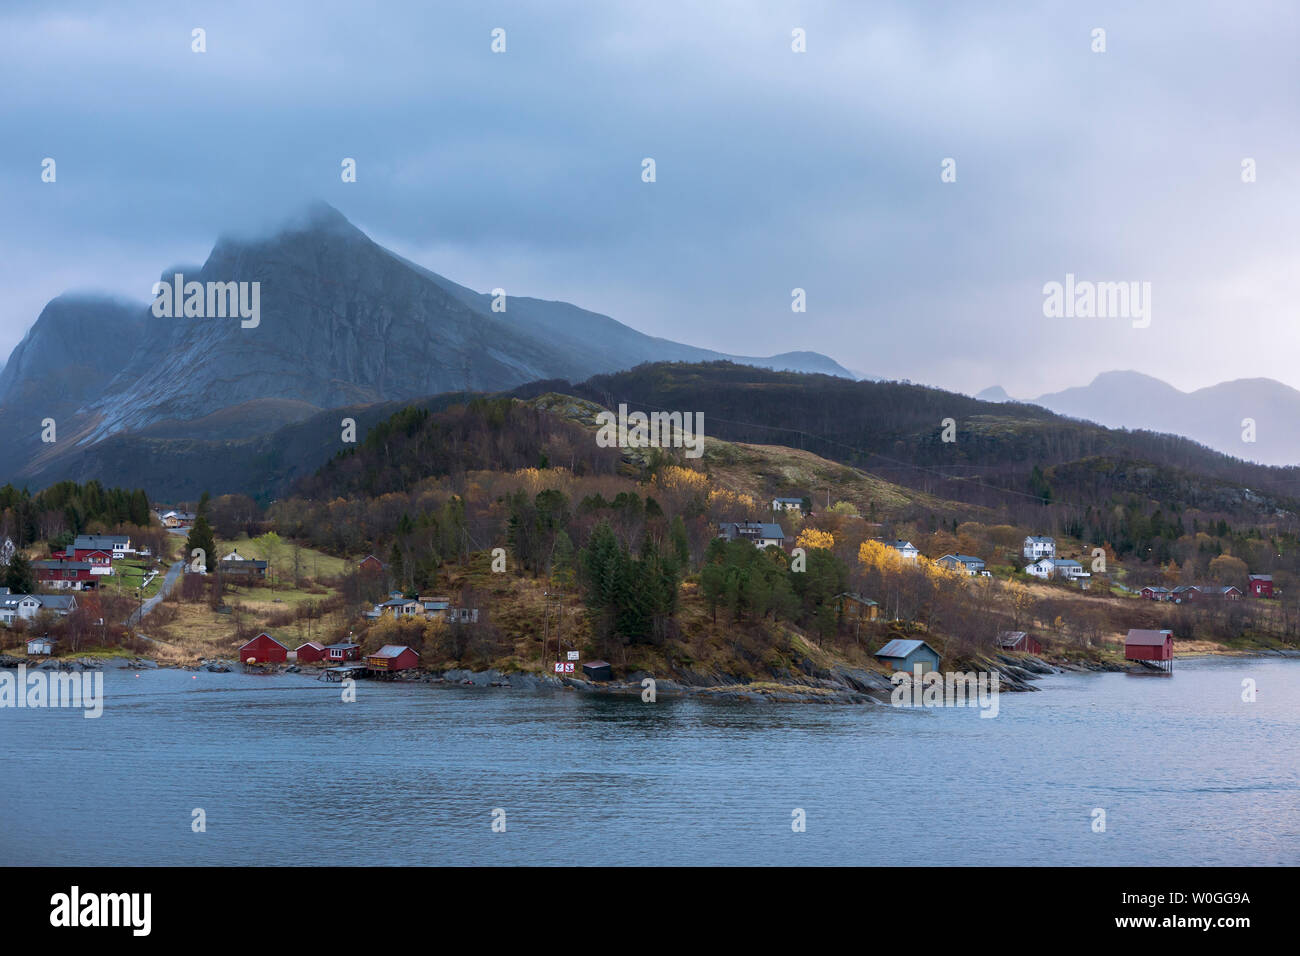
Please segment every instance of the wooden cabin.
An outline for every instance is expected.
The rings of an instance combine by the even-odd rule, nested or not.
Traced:
[[[602,660],[588,662],[583,664],[583,671],[588,680],[593,681],[609,681],[613,679],[612,668],[610,664]]]
[[[1042,650],[1041,643],[1031,635],[1023,631],[1005,631],[1000,634],[998,640],[1000,649],[1007,651],[1013,651],[1040,654]]]
[[[295,652],[297,661],[301,663],[313,663],[318,662],[324,659],[326,648],[317,642],[308,642],[301,645]]]
[[[847,622],[851,622],[864,620],[873,621],[878,618],[879,606],[877,602],[854,592],[846,592],[838,595],[839,607],[841,618]]]
[[[288,648],[266,632],[262,632],[239,648],[238,659],[242,662],[246,662],[251,659],[256,663],[285,662],[288,656]]]
[[[1163,666],[1167,663],[1167,669],[1172,670],[1174,637],[1171,630],[1129,629],[1125,644],[1125,659],[1135,661],[1148,662]]]
[[[918,665],[923,673],[939,669],[940,655],[926,641],[914,639],[893,639],[874,654],[876,658],[893,669],[913,672]]]
[[[349,661],[355,661],[360,659],[360,645],[350,642],[342,642],[325,647],[327,659],[332,662]]]
[[[375,652],[366,656],[365,661],[367,668],[376,671],[390,673],[417,667],[419,663],[418,654],[408,646],[402,645],[385,645]]]

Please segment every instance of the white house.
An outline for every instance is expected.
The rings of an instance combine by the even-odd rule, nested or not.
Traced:
[[[947,554],[937,559],[936,563],[950,570],[962,572],[972,576],[979,575],[991,577],[991,573],[986,571],[984,560],[974,556],[958,554]]]
[[[1028,575],[1044,580],[1050,579],[1053,575],[1054,561],[1050,558],[1045,557],[1039,559],[1028,565],[1024,568],[1024,572]]]
[[[57,642],[57,639],[52,639],[47,636],[28,639],[26,643],[27,654],[30,656],[48,656],[52,654],[54,646]]]
[[[802,511],[803,505],[803,498],[779,497],[773,499],[772,508],[774,512],[787,511]]]
[[[24,594],[7,594],[0,597],[0,624],[11,625],[17,620],[31,620],[38,614],[41,608],[41,601],[37,596]]]
[[[1056,546],[1054,538],[1047,536],[1027,536],[1024,541],[1023,548],[1023,555],[1026,559],[1035,560],[1042,558],[1056,558]]]
[[[386,613],[397,619],[425,614],[425,608],[421,601],[404,597],[399,590],[390,593],[390,599],[376,607],[381,614]]]
[[[10,625],[16,620],[32,620],[43,610],[52,612],[60,616],[66,616],[78,607],[74,595],[51,595],[11,594],[6,588],[4,593],[0,595],[0,623]]]
[[[887,543],[887,546],[897,551],[904,560],[915,561],[919,555],[919,549],[914,546],[911,542],[900,539],[895,540]]]
[[[1072,580],[1090,578],[1090,573],[1085,571],[1081,563],[1075,560],[1061,560],[1059,559],[1055,561],[1055,572],[1057,577]]]
[[[1037,561],[1025,567],[1025,573],[1044,580],[1055,578],[1069,580],[1079,580],[1090,578],[1090,573],[1086,572],[1080,562],[1074,560],[1042,558]]]
[[[762,522],[724,522],[719,527],[719,536],[729,541],[740,539],[749,541],[762,550],[770,546],[784,547],[786,538],[783,530],[779,524]]]

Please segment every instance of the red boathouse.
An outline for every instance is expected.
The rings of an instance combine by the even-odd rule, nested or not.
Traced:
[[[296,653],[296,658],[299,663],[312,663],[321,661],[325,656],[326,651],[325,647],[317,642],[307,642],[297,648]]]
[[[400,645],[385,645],[377,651],[367,656],[364,662],[367,668],[377,672],[390,673],[417,667],[419,662],[418,654],[408,646]]]
[[[1173,670],[1173,636],[1171,630],[1129,629],[1125,645],[1125,656],[1126,660],[1149,662],[1169,665],[1164,669]]]
[[[238,652],[240,662],[246,662],[251,658],[257,663],[283,662],[287,661],[288,648],[266,632],[262,632],[254,638],[241,646]]]

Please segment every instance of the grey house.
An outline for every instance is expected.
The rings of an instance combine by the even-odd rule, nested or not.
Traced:
[[[895,670],[911,672],[919,665],[923,673],[939,669],[940,655],[923,640],[909,639],[893,639],[875,653],[875,657]]]

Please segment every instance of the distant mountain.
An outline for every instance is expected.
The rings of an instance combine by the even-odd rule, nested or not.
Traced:
[[[989,388],[985,389],[974,396],[977,400],[995,403],[1007,402],[1012,400],[1006,391],[1000,386],[994,386]]]
[[[1131,371],[1116,371],[1099,374],[1090,384],[1040,396],[1031,402],[1059,413],[1115,428],[1144,429],[1185,436],[1230,456],[1271,465],[1286,466],[1300,464],[1300,392],[1269,378],[1239,379],[1185,393],[1153,377]],[[1254,442],[1244,440],[1249,436],[1246,418],[1254,421]]]
[[[274,235],[264,239],[220,238],[203,266],[183,269],[185,282],[259,282],[260,324],[244,329],[237,318],[156,317],[150,309],[97,298],[63,296],[50,303],[0,372],[0,480],[55,480],[64,476],[60,464],[75,460],[83,477],[96,472],[94,446],[114,435],[137,434],[150,439],[230,440],[264,435],[328,409],[407,400],[459,390],[496,391],[544,378],[577,380],[658,360],[695,361],[727,359],[759,366],[853,377],[846,369],[817,352],[794,352],[765,358],[731,356],[645,335],[606,316],[563,303],[510,295],[504,311],[494,311],[492,297],[462,287],[377,245],[332,207],[318,202]],[[57,420],[57,442],[40,441],[40,424],[46,417]],[[169,283],[176,268],[160,276]]]

